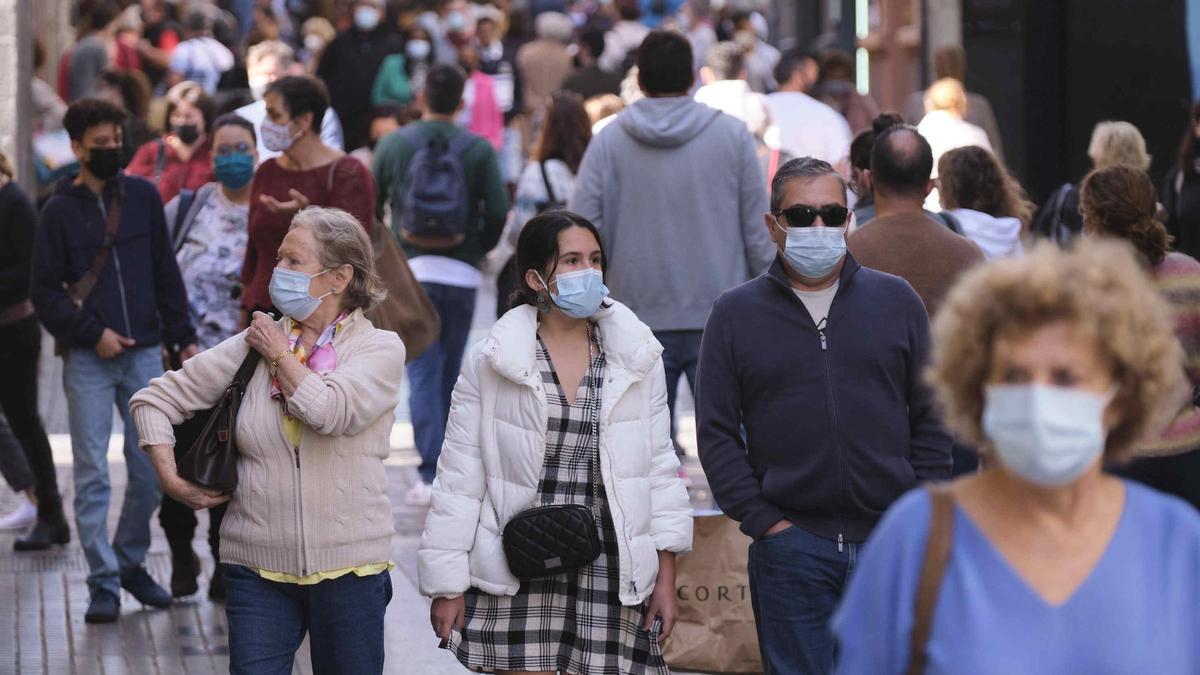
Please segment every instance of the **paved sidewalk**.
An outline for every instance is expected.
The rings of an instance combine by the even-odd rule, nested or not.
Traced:
[[[86,563],[77,543],[43,554],[11,552],[13,533],[0,533],[0,608],[12,608],[0,613],[0,673],[35,674],[211,674],[228,672],[227,632],[222,605],[210,603],[204,594],[207,584],[203,581],[200,595],[178,601],[168,610],[145,609],[127,593],[123,593],[121,621],[113,625],[86,625],[82,619],[87,606]],[[387,463],[396,532],[393,542],[393,598],[386,615],[386,672],[409,675],[458,675],[466,672],[449,653],[439,650],[428,624],[428,601],[417,593],[415,554],[426,510],[404,505],[404,493],[415,479],[418,459],[411,446],[411,430],[399,423],[393,435],[394,453]],[[164,536],[155,518],[151,525],[153,541],[147,563],[150,573],[165,586],[170,578],[170,559]],[[116,438],[110,456],[113,490],[109,532],[114,531],[125,483],[124,467]],[[73,494],[68,450],[56,449],[56,461],[69,519]],[[211,573],[212,563],[204,537],[208,518],[201,513],[194,547],[202,559],[204,579]],[[699,507],[709,506],[710,498],[693,454],[687,462],[697,481],[692,498]],[[17,497],[0,482],[0,514],[14,507]],[[295,673],[309,673],[306,645],[298,654]],[[692,424],[688,418],[681,427],[689,439]]]

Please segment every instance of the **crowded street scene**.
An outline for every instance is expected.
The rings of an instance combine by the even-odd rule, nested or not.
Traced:
[[[0,674],[633,675],[760,673],[771,675],[1200,675],[1200,0],[0,0],[0,614]]]

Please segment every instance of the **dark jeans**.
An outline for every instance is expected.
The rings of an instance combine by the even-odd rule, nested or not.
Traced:
[[[344,673],[348,675],[382,673],[384,661],[384,615],[393,593],[389,572],[366,577],[348,574],[339,578],[305,586],[266,580],[253,570],[238,564],[226,567],[226,612],[229,631],[230,675],[287,675],[292,672],[294,656],[305,636],[309,634],[312,671],[317,675]]]
[[[10,325],[0,327],[0,372],[5,373],[5,383],[0,388],[0,405],[23,455],[12,460],[33,475],[22,478],[23,485],[13,485],[13,490],[22,490],[34,485],[39,507],[39,520],[56,525],[63,521],[62,506],[51,448],[38,411],[38,368],[42,334],[36,318],[29,317]]]
[[[415,444],[422,460],[419,470],[422,481],[432,483],[435,476],[437,463],[444,438],[452,391],[459,375],[463,356],[470,330],[475,307],[476,289],[456,287],[442,284],[422,283],[436,310],[441,323],[441,332],[438,340],[407,366],[410,389],[410,410]]]
[[[678,382],[681,376],[686,376],[690,388],[694,395],[697,364],[703,330],[674,330],[672,331],[655,331],[654,335],[664,349],[662,356],[666,380],[668,403],[671,419],[671,436],[678,454],[683,453],[676,437],[676,426],[675,416]]]
[[[835,653],[835,643],[829,624],[860,555],[861,544],[845,543],[839,552],[837,542],[816,536],[798,527],[794,527],[750,544],[748,566],[751,597],[765,674],[826,675],[832,671]]]

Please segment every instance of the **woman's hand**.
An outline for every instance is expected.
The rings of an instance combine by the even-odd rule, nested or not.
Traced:
[[[295,189],[289,189],[289,196],[293,199],[282,202],[268,195],[260,195],[260,201],[263,206],[273,213],[293,214],[309,206],[311,202],[304,194]]]
[[[231,497],[214,490],[209,489],[190,482],[176,475],[170,476],[164,475],[159,477],[163,491],[177,501],[186,505],[194,510],[201,510],[217,506],[229,501]]]
[[[450,639],[452,628],[461,632],[464,626],[465,612],[465,598],[461,595],[455,598],[435,598],[432,603],[430,618],[433,629],[438,638],[444,641]]]
[[[254,312],[246,337],[246,341],[250,348],[257,350],[268,361],[274,358],[282,352],[290,350],[290,346],[287,338],[278,324],[270,315],[262,312]]]
[[[655,619],[661,619],[661,629],[657,639],[660,645],[670,636],[678,618],[678,601],[675,585],[675,553],[659,551],[660,567],[654,590],[652,592],[646,615],[646,621],[643,629],[648,631],[652,629]]]

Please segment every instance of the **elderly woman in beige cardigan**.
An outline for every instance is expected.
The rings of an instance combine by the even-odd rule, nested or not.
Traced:
[[[256,312],[249,329],[188,361],[184,367],[154,380],[130,401],[142,445],[152,455],[164,492],[199,510],[230,500],[221,533],[232,673],[290,673],[295,651],[308,631],[314,673],[380,673],[383,665],[383,618],[392,591],[388,574],[393,528],[384,464],[405,360],[405,348],[395,333],[376,329],[362,313],[383,296],[369,239],[360,223],[344,211],[311,207],[298,213],[281,245],[271,284],[272,303],[285,315],[281,322]],[[247,388],[237,421],[239,485],[228,497],[182,480],[175,472],[173,425],[216,403],[251,348],[263,357]]]

